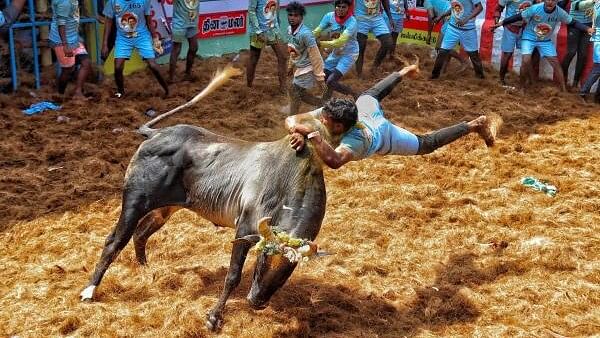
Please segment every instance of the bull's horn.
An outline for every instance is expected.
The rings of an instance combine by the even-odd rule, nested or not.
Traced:
[[[258,235],[247,235],[240,238],[237,238],[232,241],[232,243],[246,242],[251,244],[254,245],[260,241],[260,236]]]
[[[273,240],[274,236],[274,235],[269,225],[269,223],[272,218],[270,217],[262,217],[258,222],[257,229],[259,234],[268,241]]]

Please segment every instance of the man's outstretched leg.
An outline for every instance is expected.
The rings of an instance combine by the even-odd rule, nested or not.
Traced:
[[[421,155],[430,153],[439,148],[455,141],[460,138],[473,132],[478,133],[485,142],[488,147],[490,147],[494,145],[498,131],[502,124],[502,119],[497,115],[492,115],[488,116],[481,116],[468,122],[464,122],[448,127],[440,129],[424,135],[417,135],[419,142],[419,149],[417,153]]]

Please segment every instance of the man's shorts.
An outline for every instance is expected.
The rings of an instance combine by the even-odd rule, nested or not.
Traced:
[[[182,43],[186,41],[191,38],[195,37],[198,33],[198,27],[197,25],[193,26],[183,27],[179,28],[174,25],[172,29],[172,41],[178,43]]]
[[[76,62],[76,56],[81,55],[89,55],[84,45],[80,42],[78,46],[73,50],[73,56],[69,57],[65,56],[64,47],[66,46],[62,45],[54,46],[53,49],[55,53],[57,60],[59,64],[62,68],[69,68],[74,66]]]
[[[404,16],[405,15],[396,13],[392,13],[392,19],[394,24],[394,28],[392,29],[391,25],[387,16],[388,15],[383,15],[384,19],[385,20],[387,25],[391,32],[396,33],[401,33],[403,29]]]
[[[358,16],[356,17],[358,24],[358,33],[366,35],[370,32],[372,32],[376,38],[385,34],[389,34],[390,32],[388,25],[385,20],[383,15],[380,14],[375,16]]]
[[[116,58],[129,59],[134,48],[138,49],[138,52],[143,59],[151,59],[155,58],[155,54],[152,43],[152,38],[149,32],[143,32],[137,36],[129,38],[121,35],[117,34],[115,46],[115,50],[114,57]]]
[[[600,42],[596,41],[597,42],[593,42],[593,63],[600,63]]]
[[[507,53],[513,53],[515,48],[521,48],[521,33],[516,33],[512,31],[505,27],[503,29],[503,34],[501,44],[501,48],[502,52]]]
[[[266,41],[259,39],[259,34],[251,34],[250,39],[250,46],[258,49],[262,49],[266,46],[271,46],[279,44],[283,44],[284,42],[278,29],[274,28],[269,30],[262,32],[266,39]]]
[[[446,32],[449,25],[448,21],[444,21],[444,22],[438,34],[438,36],[436,42],[436,49],[440,49],[444,36],[445,32]]]
[[[295,85],[305,89],[309,89],[314,87],[316,83],[316,80],[313,72],[311,71],[302,75],[294,76],[292,83]]]
[[[554,44],[551,40],[541,41],[535,41],[523,39],[521,41],[521,53],[524,55],[531,55],[536,47],[539,52],[541,57],[556,57],[557,53],[556,48]]]
[[[326,59],[324,63],[324,68],[330,71],[337,69],[344,76],[354,65],[359,54],[342,54],[338,55],[334,53],[330,53]]]
[[[452,50],[459,42],[463,48],[467,52],[471,52],[478,51],[478,42],[477,31],[475,28],[467,30],[462,30],[452,25],[448,25],[444,34],[441,47],[443,49]]]

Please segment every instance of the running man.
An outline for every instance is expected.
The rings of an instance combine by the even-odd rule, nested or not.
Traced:
[[[568,84],[568,70],[572,60],[576,55],[577,57],[572,85],[570,86],[578,88],[583,71],[587,62],[588,52],[591,43],[589,35],[569,25],[567,35],[567,52],[564,57],[562,63],[562,69],[565,76],[565,80]],[[594,11],[592,7],[585,9],[581,7],[582,0],[571,1],[569,14],[576,20],[589,27],[592,27],[593,15]]]
[[[340,83],[341,79],[353,66],[358,56],[359,50],[357,39],[357,35],[358,27],[357,22],[352,12],[352,6],[353,0],[334,0],[335,10],[324,15],[318,27],[313,30],[313,34],[318,38],[323,31],[329,31],[330,36],[334,39],[327,41],[320,41],[320,46],[330,50],[329,54],[325,61],[325,75],[327,87],[322,99],[323,101],[327,101],[331,96],[334,90],[346,95],[357,97],[357,93],[350,87]]]
[[[384,97],[388,95],[401,80],[404,75],[416,70],[417,66],[413,65],[393,73],[362,94],[355,103],[351,100],[334,98],[328,101],[324,107],[311,112],[288,117],[285,121],[286,127],[291,135],[290,144],[294,149],[299,150],[304,146],[306,137],[325,164],[331,168],[336,169],[351,161],[358,161],[375,154],[386,155],[420,155],[427,154],[470,133],[477,132],[489,147],[495,143],[495,136],[501,122],[496,119],[481,116],[469,122],[464,122],[423,135],[416,135],[392,123],[385,118],[380,102]],[[329,133],[334,138],[340,138],[339,146],[331,145],[316,131],[311,123],[315,118],[320,120]]]
[[[521,75],[521,84],[524,90],[526,87],[527,77],[531,83],[531,56],[535,48],[539,51],[541,57],[546,59],[554,69],[555,80],[559,82],[559,88],[562,92],[566,90],[563,72],[557,57],[556,47],[551,39],[552,32],[557,24],[561,22],[587,33],[592,34],[594,30],[572,18],[568,13],[558,6],[556,0],[544,0],[543,3],[533,5],[522,12],[505,19],[498,22],[494,27],[504,26],[521,21],[525,20],[526,24],[522,34],[521,47],[522,56]]]
[[[325,75],[323,71],[323,61],[315,38],[311,30],[303,24],[303,18],[306,12],[305,7],[298,2],[295,1],[288,4],[286,8],[289,23],[288,32],[289,39],[288,46],[291,61],[294,67],[292,84],[290,90],[290,114],[294,115],[298,113],[302,101],[317,108],[322,105],[322,99],[311,94],[309,90],[314,87],[316,82],[323,84],[325,80]]]
[[[198,48],[198,43],[197,39],[198,29],[199,0],[175,0],[173,4],[172,32],[173,48],[170,55],[169,78],[169,82],[173,84],[177,65],[177,60],[181,50],[182,43],[186,40],[188,41],[188,49],[186,59],[185,75],[184,80],[195,81],[192,72],[192,68]]]
[[[436,42],[435,50],[439,53],[439,52],[444,35],[447,29],[448,23],[449,11],[451,7],[449,0],[425,0],[424,7],[427,11],[428,15],[428,33],[426,41],[427,45],[431,43],[431,34],[435,25],[439,22],[442,22],[442,26],[440,29]],[[449,52],[450,57],[457,59],[462,64],[461,71],[467,68],[467,60],[464,58],[457,52],[453,48]],[[447,62],[443,67],[444,68],[447,66]]]
[[[359,54],[356,63],[356,71],[358,76],[362,78],[362,72],[364,59],[364,55],[367,43],[368,34],[371,32],[380,41],[380,47],[375,57],[371,70],[371,74],[376,73],[379,67],[392,47],[393,42],[388,25],[383,17],[381,9],[382,7],[388,17],[391,26],[394,28],[393,20],[391,16],[389,5],[389,0],[356,0],[355,5],[355,14],[358,25],[358,29],[357,38],[359,46]]]
[[[247,81],[247,86],[252,87],[255,76],[255,72],[262,50],[266,46],[271,46],[277,58],[277,66],[280,92],[285,94],[287,85],[286,77],[286,70],[288,57],[287,48],[279,30],[279,20],[278,16],[279,0],[250,0],[248,11],[248,24],[250,35],[250,56],[248,62],[246,71]]]
[[[169,95],[168,85],[160,73],[159,68],[155,60],[155,50],[158,52],[162,51],[161,43],[156,36],[155,29],[151,23],[151,2],[148,0],[109,0],[104,9],[104,16],[110,20],[105,20],[105,25],[102,49],[102,56],[105,60],[109,53],[108,42],[111,30],[116,16],[117,29],[117,33],[114,50],[114,56],[115,80],[117,87],[116,98],[121,98],[124,94],[124,78],[123,73],[125,61],[129,59],[134,48],[138,50],[138,52],[147,64],[149,68],[165,92],[165,97]]]
[[[410,20],[410,15],[408,11],[408,0],[389,0],[390,4],[391,20],[392,18],[393,25],[389,23],[389,19],[387,20],[391,33],[392,40],[393,42],[391,47],[389,53],[390,58],[393,59],[395,55],[396,46],[398,42],[398,38],[401,34],[403,30],[404,24],[404,19]]]
[[[61,67],[61,73],[57,80],[57,86],[59,94],[64,94],[69,80],[76,65],[81,65],[77,75],[76,86],[72,99],[79,100],[84,99],[83,86],[91,69],[91,65],[86,48],[79,38],[79,21],[80,15],[78,2],[70,0],[52,0],[52,9],[53,13],[49,37],[50,45],[54,51],[58,62]]]
[[[513,55],[515,47],[520,48],[521,44],[521,37],[523,25],[523,21],[518,21],[504,27],[501,43],[501,49],[502,53],[501,58],[499,74],[501,84],[506,85],[505,79],[508,69],[510,60]],[[504,9],[506,9],[505,16],[507,18],[519,13],[533,5],[531,0],[499,0],[499,1],[494,13],[495,25],[500,21],[501,14]]]
[[[593,9],[593,21],[592,26],[595,29],[591,39],[593,43],[593,67],[584,84],[581,89],[579,94],[584,101],[587,95],[590,91],[593,85],[597,82],[600,77],[600,0],[585,0],[580,3],[581,9]],[[600,82],[596,88],[595,101],[596,103],[600,103]]]
[[[443,16],[450,14],[451,16],[446,32],[444,33],[442,43],[433,68],[431,79],[435,79],[439,78],[442,68],[449,58],[450,52],[459,42],[467,53],[472,63],[476,75],[480,78],[484,79],[483,67],[478,50],[478,38],[474,20],[483,8],[480,0],[451,0],[451,7]]]

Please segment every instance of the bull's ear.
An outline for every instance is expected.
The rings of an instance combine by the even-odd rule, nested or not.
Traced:
[[[247,235],[236,239],[231,242],[235,244],[241,242],[246,242],[252,245],[254,245],[259,242],[261,238],[260,237],[259,235],[254,234],[252,235]]]

